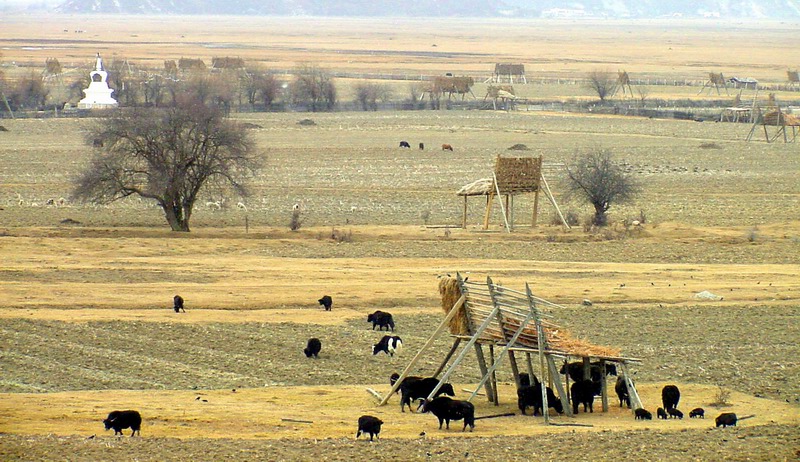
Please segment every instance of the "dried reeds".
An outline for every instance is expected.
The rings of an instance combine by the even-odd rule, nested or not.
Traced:
[[[449,313],[462,294],[457,279],[450,276],[442,276],[439,281],[439,292],[441,296],[442,304],[442,308],[445,315]],[[458,308],[459,312],[450,320],[449,327],[450,333],[454,335],[469,335],[469,325],[465,309],[463,302]]]

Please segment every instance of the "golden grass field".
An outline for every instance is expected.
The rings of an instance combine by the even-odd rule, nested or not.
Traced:
[[[204,202],[223,198],[209,194],[196,208],[190,233],[171,233],[157,207],[134,198],[102,207],[70,201],[71,180],[93,154],[82,138],[95,119],[0,119],[0,207],[0,459],[7,460],[209,460],[236,459],[296,460],[395,459],[400,453],[412,460],[548,460],[568,458],[674,460],[795,460],[800,453],[800,348],[800,180],[800,144],[744,142],[749,125],[535,112],[417,111],[412,112],[232,114],[247,124],[266,161],[248,198],[227,197],[220,211]],[[491,70],[494,62],[524,62],[532,75],[576,78],[598,66],[659,77],[700,79],[714,69],[780,83],[800,56],[791,39],[796,23],[704,25],[700,23],[600,23],[446,20],[396,21],[242,18],[205,18],[199,31],[196,18],[105,18],[103,23],[84,17],[28,17],[0,18],[0,43],[5,61],[38,62],[56,54],[62,62],[90,60],[96,51],[157,65],[166,58],[238,55],[287,70],[303,60],[346,71],[431,73]],[[478,421],[474,434],[438,431],[435,417],[397,412],[397,397],[381,408],[363,388],[388,392],[388,375],[403,368],[441,320],[436,276],[457,271],[520,290],[528,282],[535,294],[563,305],[551,311],[557,323],[596,344],[620,347],[625,355],[642,359],[635,376],[645,406],[655,412],[663,385],[676,382],[683,392],[680,409],[706,408],[707,420],[636,421],[610,397],[610,412],[555,420],[593,424],[592,428],[548,427],[529,415]],[[564,165],[577,151],[599,147],[611,150],[644,188],[636,202],[611,209],[612,226],[601,233],[552,225],[553,208],[544,202],[537,228],[530,229],[531,198],[518,198],[515,232],[506,234],[495,206],[489,231],[482,231],[483,200],[470,200],[467,229],[460,229],[462,201],[454,194],[462,185],[490,174],[495,157],[519,142],[545,158],[548,178],[562,207],[585,218],[589,208],[563,197]],[[398,357],[370,356],[370,347],[383,335],[369,330],[365,315],[377,309],[393,312],[406,348]],[[111,409],[138,408],[145,418],[141,438],[118,439],[103,431],[101,421]],[[478,416],[516,410],[509,368],[500,367],[501,407],[476,399]],[[354,442],[357,418],[367,412],[385,420],[380,443]],[[472,354],[453,377],[459,398],[480,379]],[[731,429],[712,429],[715,415],[727,411],[756,416]],[[450,339],[441,337],[417,373],[432,373],[449,346]],[[323,339],[321,358],[309,361],[300,352],[311,335]],[[302,204],[304,225],[294,233],[287,227],[293,204]],[[729,407],[710,407],[720,386],[731,392]],[[187,314],[173,314],[170,301],[177,292],[186,298]],[[626,229],[620,224],[643,213],[648,217],[641,229]],[[400,139],[427,144],[426,151],[397,149]],[[586,97],[572,86],[559,85],[552,95]],[[325,293],[335,298],[332,312],[323,312],[316,302]],[[719,301],[700,301],[693,296],[704,289],[724,297]],[[726,44],[749,33],[760,36],[733,49]],[[455,146],[453,153],[437,150],[443,142]],[[296,124],[304,118],[315,119],[313,128]],[[285,422],[282,418],[312,420],[313,424]],[[64,196],[65,206],[45,205]],[[545,85],[530,85],[530,92],[544,91]],[[634,40],[619,44],[620,32]]]

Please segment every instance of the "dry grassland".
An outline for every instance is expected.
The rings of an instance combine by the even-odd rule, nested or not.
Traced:
[[[675,460],[791,460],[800,455],[800,349],[800,215],[798,144],[745,143],[746,125],[557,114],[460,111],[316,114],[234,114],[235,119],[249,124],[266,161],[249,198],[227,197],[221,210],[204,203],[224,198],[210,193],[196,208],[190,234],[170,233],[158,208],[134,198],[102,207],[70,201],[71,181],[92,153],[82,142],[88,119],[3,120],[0,137],[0,460],[104,459],[173,460],[381,460],[403,454],[408,460],[548,460],[569,458]],[[189,18],[107,18],[107,23],[89,23],[85,17],[41,18],[40,37],[25,33],[30,18],[0,18],[4,59],[41,61],[57,52],[81,62],[98,51],[158,65],[163,58],[238,55],[281,69],[306,60],[349,71],[435,73],[456,70],[481,72],[497,61],[523,61],[534,75],[574,77],[598,66],[651,74],[700,78],[709,70],[735,71],[770,80],[800,59],[788,36],[794,25],[775,24],[759,41],[738,41],[746,50],[723,49],[734,34],[764,32],[755,26],[701,28],[697,24],[615,23],[586,27],[579,23],[493,22],[388,21],[246,19],[235,31],[227,26],[233,19],[209,19],[200,33]],[[641,359],[635,377],[646,407],[656,410],[662,385],[677,382],[683,393],[680,409],[704,406],[710,419],[637,422],[611,399],[611,413],[580,414],[575,421],[595,425],[589,429],[545,427],[533,416],[479,420],[474,434],[437,431],[434,417],[397,412],[397,399],[378,409],[364,387],[388,392],[388,375],[403,368],[441,319],[435,277],[458,271],[520,289],[527,281],[537,295],[564,305],[552,314],[575,335]],[[518,198],[515,233],[505,233],[496,206],[489,232],[482,231],[483,199],[469,201],[467,229],[460,229],[462,201],[454,193],[462,185],[490,174],[495,157],[519,142],[531,148],[524,154],[544,156],[548,178],[562,207],[585,218],[588,208],[563,197],[564,164],[579,150],[601,147],[612,150],[644,188],[636,202],[612,208],[612,229],[596,233],[551,225],[552,206],[544,204],[538,228],[530,229],[531,198]],[[396,357],[370,356],[370,347],[382,336],[364,321],[375,308],[393,312],[407,349]],[[118,439],[102,434],[101,418],[113,408],[139,408],[145,419],[142,438]],[[718,410],[709,406],[720,384],[732,392],[728,411],[757,415],[734,429],[712,430]],[[353,442],[356,419],[366,412],[386,420],[380,444]],[[515,410],[511,373],[501,366],[501,407],[477,399],[478,416]],[[480,380],[473,354],[452,378],[459,390]],[[451,342],[441,337],[418,373],[432,373]],[[311,335],[323,339],[322,358],[308,361],[300,351]],[[298,232],[288,231],[291,209],[301,203],[305,222]],[[188,313],[177,315],[169,309],[175,292],[185,297]],[[315,301],[323,294],[334,296],[334,311],[322,312]],[[427,144],[426,151],[397,149],[400,139]],[[647,216],[643,228],[625,230],[622,220]],[[719,301],[701,301],[693,296],[704,289],[724,297]],[[311,425],[280,421],[286,417],[315,421]],[[620,34],[632,36],[624,48],[616,45]],[[453,154],[436,149],[443,142],[454,145]],[[314,118],[313,128],[296,124],[301,118]],[[68,199],[64,206],[45,205],[62,197]],[[269,41],[253,33],[268,30]]]

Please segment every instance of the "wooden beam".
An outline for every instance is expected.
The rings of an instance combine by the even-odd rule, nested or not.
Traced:
[[[468,196],[466,194],[464,197],[463,209],[462,220],[462,229],[467,229],[467,200]]]
[[[608,391],[606,369],[606,365],[605,360],[601,359],[600,362],[601,376],[602,374],[601,385],[601,392],[602,412],[608,412]]]
[[[431,377],[438,377],[457,349],[458,345],[460,344],[461,340],[460,338],[456,338],[451,348],[446,356],[440,365]]]
[[[482,375],[482,379],[475,391],[479,390],[482,385],[485,387],[487,398],[489,402],[494,402],[495,398],[495,394],[491,383],[488,379],[488,373],[489,369],[486,364],[485,358],[481,344],[476,342],[474,346],[480,371]]]
[[[408,376],[409,372],[418,361],[422,355],[433,343],[436,338],[446,326],[448,326],[450,321],[455,315],[458,310],[465,301],[467,296],[462,295],[456,302],[450,311],[420,350],[402,372],[399,378],[379,404],[381,406],[386,404],[391,396],[395,393],[400,386],[403,380]]]

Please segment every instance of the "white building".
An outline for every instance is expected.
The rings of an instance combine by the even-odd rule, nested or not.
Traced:
[[[78,104],[78,109],[97,109],[114,108],[118,106],[118,102],[111,96],[113,89],[110,89],[107,83],[107,73],[103,69],[101,57],[98,52],[95,70],[90,73],[91,82],[88,88],[84,90],[85,96]]]

